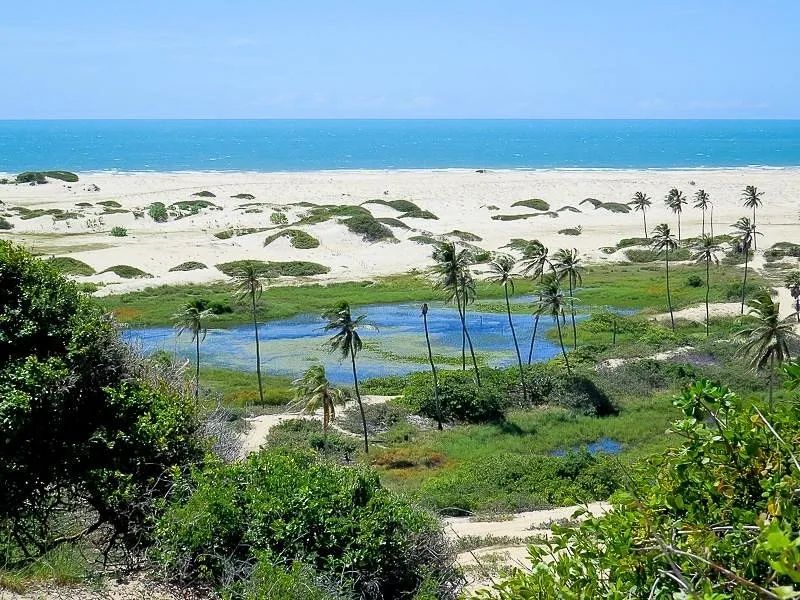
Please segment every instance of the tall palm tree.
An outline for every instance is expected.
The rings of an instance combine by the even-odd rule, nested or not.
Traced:
[[[752,227],[754,232],[756,229],[756,209],[762,205],[762,201],[761,199],[764,193],[758,191],[757,187],[748,185],[742,193],[743,205],[747,208],[752,208]],[[753,239],[753,249],[757,251],[757,242],[754,236]]]
[[[706,335],[709,336],[710,313],[709,308],[710,280],[710,263],[719,264],[719,260],[716,253],[720,251],[720,247],[714,244],[713,238],[703,235],[701,242],[696,248],[696,251],[692,258],[696,263],[704,263],[706,268],[706,292],[705,296],[706,316]]]
[[[179,336],[188,331],[191,335],[191,341],[195,343],[196,356],[195,383],[195,400],[199,398],[200,353],[200,343],[205,339],[207,332],[206,321],[214,317],[214,313],[208,308],[203,300],[193,300],[184,305],[183,309],[174,315],[175,327]]]
[[[646,210],[652,205],[651,199],[643,192],[638,191],[634,193],[632,200],[628,204],[634,207],[634,210],[642,212],[643,220],[643,227],[645,238],[648,239],[648,234],[646,220]]]
[[[550,271],[555,275],[554,267],[549,257],[549,249],[536,240],[526,259],[522,261],[522,266],[523,274],[537,280],[541,283],[545,274],[545,270]],[[534,310],[534,321],[528,355],[527,364],[531,364],[535,340],[537,332],[540,315],[539,310]]]
[[[773,384],[775,364],[780,365],[791,358],[788,344],[789,340],[796,340],[797,336],[794,332],[793,315],[780,319],[779,302],[774,302],[768,290],[761,290],[748,304],[750,308],[748,314],[756,318],[756,324],[746,326],[735,335],[743,341],[740,351],[741,355],[748,356],[751,360],[750,364],[752,368],[761,371],[768,369],[769,377],[769,409],[773,409]]]
[[[740,313],[744,314],[745,299],[748,270],[749,255],[750,249],[754,242],[755,232],[749,217],[742,217],[732,226],[736,231],[734,237],[738,246],[744,254],[745,258],[744,272],[743,276],[741,292],[741,308]]]
[[[258,387],[259,391],[260,404],[264,405],[263,387],[262,382],[260,348],[257,317],[257,303],[260,299],[263,292],[263,281],[261,272],[253,263],[247,263],[231,276],[235,287],[236,297],[241,300],[249,299],[251,306],[254,331]]]
[[[793,271],[786,276],[785,285],[789,291],[794,301],[795,314],[798,322],[800,322],[800,271]]]
[[[706,212],[710,207],[711,203],[709,194],[705,190],[701,189],[695,193],[695,202],[693,207],[702,209],[702,225],[701,236],[705,238],[705,218]],[[713,232],[711,237],[713,238]]]
[[[516,263],[515,259],[509,255],[501,254],[495,257],[489,265],[491,275],[489,280],[499,284],[503,287],[507,310],[507,315],[518,362],[520,382],[522,387],[523,397],[523,401],[527,404],[527,391],[525,381],[522,361],[517,338],[510,309],[509,288],[514,292],[514,287],[513,274]]]
[[[673,310],[671,300],[671,295],[669,279],[669,253],[677,249],[678,244],[675,238],[672,234],[668,225],[662,223],[655,228],[653,232],[653,239],[651,245],[654,250],[659,253],[663,251],[665,255],[666,273],[666,290],[672,330],[674,331],[675,327]]]
[[[564,344],[561,323],[565,310],[566,300],[560,286],[560,281],[558,277],[552,275],[548,275],[543,279],[538,292],[540,299],[537,311],[543,314],[549,314],[553,319],[557,327],[558,334],[560,345],[565,362],[567,373],[571,374],[570,365]]]
[[[427,302],[422,304],[421,314],[423,318],[424,329],[427,347],[429,362],[431,367],[434,387],[434,399],[436,411],[437,426],[440,431],[443,429],[442,417],[439,396],[439,389],[437,373],[433,358],[427,320],[428,308]]]
[[[574,288],[582,285],[582,273],[584,269],[580,264],[581,260],[577,250],[573,249],[559,249],[553,257],[553,262],[554,268],[559,278],[567,280],[568,285],[571,309],[571,315],[573,334],[573,349],[577,349],[577,338],[576,319],[574,301]]]
[[[353,319],[349,303],[342,301],[323,314],[323,318],[327,320],[324,330],[335,334],[328,340],[328,345],[331,352],[340,352],[343,359],[350,357],[356,398],[359,408],[362,422],[365,454],[369,452],[368,433],[364,410],[359,388],[356,364],[356,356],[363,346],[358,330],[363,327],[374,327],[366,322],[366,315],[361,315]]]
[[[462,338],[468,341],[477,384],[481,385],[480,375],[472,341],[466,323],[466,306],[475,296],[475,286],[470,267],[472,261],[470,252],[466,249],[458,250],[454,242],[447,241],[439,244],[435,247],[433,254],[435,264],[432,270],[437,277],[436,288],[447,292],[447,301],[456,303],[462,327]],[[462,368],[465,368],[466,359],[465,350],[462,346]]]
[[[331,423],[335,418],[337,405],[344,406],[349,397],[343,389],[333,386],[327,378],[324,366],[320,365],[313,365],[299,378],[293,381],[294,394],[293,405],[299,408],[301,412],[314,414],[317,410],[322,409],[323,413],[323,427],[324,443],[327,448],[327,434]]]
[[[677,240],[681,242],[681,217],[684,205],[687,205],[687,200],[683,193],[676,188],[672,188],[666,197],[665,201],[667,206],[673,213],[677,215],[677,229],[678,235]]]

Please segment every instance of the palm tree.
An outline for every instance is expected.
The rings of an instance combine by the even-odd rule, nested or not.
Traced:
[[[671,296],[669,280],[669,253],[675,250],[678,244],[675,238],[671,233],[669,226],[666,224],[660,224],[653,230],[653,239],[651,245],[655,252],[665,252],[666,276],[666,290],[672,330],[674,331],[675,327],[673,310],[671,300]]]
[[[570,365],[564,344],[561,326],[561,318],[563,318],[566,301],[563,292],[560,287],[560,281],[558,277],[551,275],[547,275],[543,280],[539,288],[538,293],[540,298],[537,312],[544,314],[549,314],[553,319],[557,327],[558,334],[560,345],[565,362],[567,373],[571,374]]]
[[[205,339],[207,332],[206,321],[214,317],[214,313],[208,308],[203,300],[193,300],[184,305],[182,310],[174,315],[175,327],[178,330],[177,335],[181,335],[186,331],[190,332],[191,336],[191,341],[195,343],[196,355],[195,384],[195,399],[197,400],[199,396],[200,352],[200,343]]]
[[[523,274],[527,276],[531,276],[534,280],[538,279],[541,284],[546,269],[551,270],[555,276],[555,271],[552,263],[549,258],[549,249],[535,239],[526,259],[522,261]],[[534,321],[528,355],[527,364],[531,364],[535,340],[537,332],[540,315],[539,310],[534,310]]]
[[[794,300],[795,314],[797,318],[797,322],[800,322],[800,271],[793,271],[786,276],[785,285]]]
[[[259,392],[260,404],[264,406],[264,400],[261,371],[261,363],[259,338],[257,316],[257,301],[260,300],[263,290],[263,284],[261,272],[253,263],[247,263],[232,275],[236,296],[240,301],[249,298],[251,304],[255,341],[257,377]]]
[[[634,195],[632,200],[628,204],[634,207],[634,210],[642,212],[643,220],[643,228],[646,240],[648,237],[646,218],[646,209],[651,206],[652,203],[650,198],[643,192],[637,191]]]
[[[747,208],[752,208],[752,226],[754,233],[756,229],[756,209],[762,205],[761,197],[763,196],[764,192],[759,192],[757,188],[758,187],[747,185],[742,193],[743,205]],[[755,237],[753,239],[753,249],[757,251],[757,243]]]
[[[471,255],[467,249],[457,250],[455,243],[451,241],[445,241],[436,246],[433,253],[434,265],[433,272],[437,277],[436,288],[446,291],[448,295],[447,301],[456,303],[462,327],[462,339],[468,341],[474,369],[477,385],[481,385],[480,375],[472,341],[466,323],[466,304],[473,300],[475,295],[475,283],[470,271]],[[462,343],[462,368],[466,369],[466,358],[464,345]]]
[[[489,280],[499,284],[503,287],[507,310],[507,315],[518,362],[520,379],[523,395],[523,401],[527,404],[527,393],[520,351],[510,308],[509,291],[510,286],[512,294],[514,291],[513,273],[516,262],[514,258],[508,255],[500,254],[495,257],[489,265],[491,275]]]
[[[693,206],[702,210],[702,225],[701,236],[705,238],[705,215],[711,204],[709,194],[705,190],[701,189],[695,193],[695,202]],[[713,225],[712,228],[712,233],[711,237],[713,238]]]
[[[681,241],[681,217],[683,206],[687,204],[687,200],[682,192],[676,188],[672,188],[667,195],[665,200],[667,206],[673,213],[677,215],[677,229],[678,235],[677,240]]]
[[[732,226],[736,231],[734,237],[738,246],[744,254],[745,258],[744,274],[743,276],[741,296],[741,309],[740,313],[744,315],[745,298],[748,269],[749,254],[751,246],[754,243],[755,231],[748,217],[742,217]]]
[[[343,300],[322,315],[327,321],[324,330],[336,332],[327,342],[331,352],[340,351],[342,359],[350,357],[356,398],[359,407],[363,429],[365,454],[369,451],[367,427],[364,410],[359,388],[356,364],[357,353],[362,349],[363,344],[358,331],[360,327],[374,327],[366,322],[366,315],[361,315],[353,319],[349,305]]]
[[[753,369],[762,371],[767,367],[769,375],[769,409],[773,409],[773,383],[775,362],[779,365],[791,358],[788,344],[789,340],[796,340],[797,336],[794,332],[793,315],[780,319],[779,302],[774,302],[768,290],[761,290],[749,303],[750,310],[748,314],[756,318],[756,323],[748,326],[737,332],[736,336],[744,341],[739,351],[742,355],[747,356],[751,359],[750,365]]]
[[[571,308],[571,314],[573,334],[573,349],[577,349],[577,336],[575,312],[574,299],[574,288],[582,285],[582,274],[583,268],[580,264],[581,260],[576,249],[560,249],[554,254],[553,261],[554,269],[560,279],[567,279],[568,283]]]
[[[717,252],[721,251],[720,247],[714,244],[713,238],[704,235],[692,258],[696,263],[705,263],[706,271],[706,293],[705,297],[706,313],[706,335],[709,336],[710,315],[709,310],[710,278],[710,263],[719,264],[719,260],[717,256]]]
[[[421,312],[423,319],[424,328],[429,360],[432,372],[434,387],[434,397],[437,419],[437,426],[440,431],[443,429],[442,418],[439,396],[439,390],[437,373],[432,353],[427,320],[428,307],[427,303],[423,303]]]
[[[313,414],[321,408],[323,412],[323,427],[324,443],[327,448],[327,435],[330,424],[335,418],[335,409],[337,405],[344,406],[349,397],[345,390],[333,386],[327,379],[324,365],[313,365],[299,378],[293,381],[294,395],[293,404],[300,408],[300,412]]]

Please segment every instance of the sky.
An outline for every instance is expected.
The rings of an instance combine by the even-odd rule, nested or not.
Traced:
[[[549,0],[368,0],[132,0],[30,0],[3,2],[0,24],[0,119],[91,118],[800,118],[800,3],[795,0]]]

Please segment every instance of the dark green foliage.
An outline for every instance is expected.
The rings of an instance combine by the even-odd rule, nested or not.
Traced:
[[[318,247],[321,243],[316,238],[304,231],[296,229],[287,229],[271,235],[266,238],[264,242],[265,247],[277,239],[282,237],[286,237],[290,238],[290,243],[292,247],[300,249],[309,249]]]
[[[17,183],[29,183],[34,182],[38,184],[47,183],[46,177],[47,178],[55,179],[70,183],[78,182],[79,178],[76,174],[66,171],[46,171],[42,172],[24,172],[17,175],[15,179]]]
[[[451,237],[456,237],[462,241],[469,242],[478,242],[483,241],[481,237],[475,234],[469,232],[458,230],[454,230],[444,235]]]
[[[248,235],[256,233],[260,233],[268,230],[268,228],[239,228],[235,229],[230,229],[219,232],[214,234],[214,237],[224,240],[239,236]]]
[[[323,575],[340,579],[342,587],[363,598],[409,598],[431,575],[442,581],[443,593],[453,582],[443,538],[436,521],[381,487],[374,473],[357,467],[340,467],[316,459],[310,454],[280,450],[260,452],[239,463],[227,465],[213,462],[176,482],[172,499],[156,528],[157,543],[151,555],[175,577],[217,584],[248,570],[241,567],[265,561],[288,570],[297,562],[308,564]]]
[[[152,278],[151,274],[145,272],[138,268],[127,265],[116,265],[109,267],[100,273],[105,273],[110,272],[115,274],[121,278],[127,279],[138,278]]]
[[[195,261],[187,261],[169,269],[170,272],[183,271],[187,271],[205,269],[209,268],[205,264]]]
[[[395,218],[385,217],[383,218],[376,218],[376,221],[382,224],[402,229],[407,230],[411,229],[407,224]]]
[[[298,221],[298,224],[304,224],[308,225],[320,223],[327,221],[333,218],[360,217],[372,217],[371,213],[365,208],[361,206],[345,205],[326,205],[322,206],[312,206],[310,210]]]
[[[328,273],[330,269],[323,265],[314,262],[302,261],[269,262],[254,260],[241,260],[217,264],[216,268],[228,276],[232,276],[240,270],[244,265],[251,264],[255,265],[259,269],[260,276],[265,277],[291,276],[295,277],[300,276],[310,276]]]
[[[37,218],[44,216],[51,216],[55,221],[68,220],[80,217],[80,213],[71,211],[65,211],[61,209],[39,209],[30,209],[23,207],[12,207],[11,210],[17,213],[22,220],[27,220]]]
[[[336,591],[336,583],[333,578],[322,578],[310,567],[295,563],[289,568],[275,566],[266,558],[258,561],[248,579],[244,582],[238,582],[231,584],[224,589],[221,597],[231,600],[349,600],[346,596]]]
[[[419,244],[436,245],[441,243],[441,240],[437,238],[430,235],[424,234],[419,235],[411,236],[407,239]]]
[[[451,421],[476,422],[496,421],[502,419],[506,400],[503,390],[493,385],[475,386],[473,373],[464,371],[441,371],[439,375],[439,398],[443,420]],[[408,383],[404,391],[404,402],[416,412],[430,418],[437,418],[431,377],[428,373],[420,372],[409,376]]]
[[[89,265],[81,261],[71,257],[54,257],[47,260],[48,264],[62,274],[69,275],[74,275],[89,276],[95,274],[95,270]]]
[[[705,283],[701,276],[696,275],[692,275],[687,278],[686,283],[687,287],[697,288],[702,287]]]
[[[372,242],[376,242],[390,240],[394,240],[395,236],[388,227],[379,222],[370,214],[361,214],[344,219],[341,221],[351,232],[362,236],[365,241]]]
[[[407,218],[413,218],[433,220],[438,220],[437,216],[431,212],[426,210],[417,209],[412,210],[408,211],[399,216],[400,219]]]
[[[271,428],[264,441],[265,445],[272,448],[282,447],[291,449],[312,450],[327,457],[336,458],[341,461],[350,461],[355,457],[359,439],[346,436],[337,431],[329,431],[326,437],[323,431],[322,423],[317,420],[297,418],[284,421]],[[357,432],[361,432],[359,421]]]
[[[254,200],[255,196],[251,194],[247,193],[237,193],[239,194],[232,195],[231,198],[238,199],[250,200]]]
[[[407,408],[393,401],[375,404],[364,404],[364,411],[368,431],[371,436],[385,433],[397,425],[405,422],[409,412]],[[338,426],[355,434],[359,434],[363,431],[359,412],[353,406],[348,409],[338,413],[337,420]]]
[[[222,208],[209,201],[205,200],[191,200],[187,201],[181,201],[173,203],[169,208],[180,211],[185,211],[191,214],[197,214],[200,210],[208,208],[221,210]]]
[[[556,210],[558,211],[555,212],[569,211],[575,213],[579,213],[583,212],[579,209],[570,205],[566,205]]]
[[[193,433],[198,424],[193,404],[178,393],[157,373],[138,361],[120,341],[118,331],[104,313],[51,266],[9,243],[0,241],[0,380],[0,482],[0,530],[13,531],[19,546],[36,555],[55,544],[53,528],[66,512],[80,506],[87,514],[85,526],[94,520],[111,525],[121,539],[131,543],[144,541],[148,534],[148,505],[167,487],[161,476],[167,469],[193,461],[197,456]],[[0,562],[14,560],[0,548]]]
[[[586,198],[578,204],[590,203],[596,210],[597,208],[608,210],[615,213],[629,213],[633,208],[629,205],[624,203],[610,202],[605,202],[592,198]]]
[[[6,219],[4,217],[0,217],[0,230],[9,230],[13,229],[14,225]]]
[[[282,226],[288,224],[288,219],[286,215],[282,212],[278,211],[273,211],[270,216],[270,222],[274,225]]]
[[[159,222],[166,222],[169,216],[165,205],[161,202],[153,202],[148,208],[148,214],[154,221]]]
[[[515,207],[520,206],[536,210],[543,211],[548,211],[550,207],[549,203],[541,199],[536,198],[532,199],[528,199],[515,202],[510,206]]]
[[[567,228],[559,230],[558,233],[562,235],[577,236],[582,234],[582,228],[583,227],[579,226],[574,228]]]
[[[217,196],[213,193],[209,191],[205,190],[197,192],[196,192],[190,195],[197,197],[209,198],[213,198]]]
[[[364,204],[379,204],[388,206],[399,212],[407,213],[422,210],[416,204],[410,201],[401,199],[388,201],[380,199],[366,201]]]
[[[649,246],[651,242],[646,238],[634,237],[632,238],[626,238],[620,239],[616,246],[617,249],[621,249],[630,247],[635,246]]]
[[[108,201],[103,201],[97,202],[97,205],[102,206],[108,208],[121,208],[122,205],[118,202],[113,200],[106,200]]]
[[[116,237],[126,237],[128,234],[127,229],[123,227],[120,226],[116,226],[111,229],[110,234],[111,236]]]
[[[536,240],[527,240],[519,238],[513,238],[504,247],[513,249],[521,253],[523,258],[531,258],[541,247],[540,243]]]
[[[548,216],[552,218],[558,218],[559,214],[557,212],[547,211],[549,212],[529,213],[513,215],[494,215],[490,218],[493,220],[504,221],[508,221],[521,220],[535,217],[544,216]]]
[[[624,254],[630,262],[639,263],[644,263],[665,260],[664,253],[649,249],[633,249],[626,250]],[[670,261],[682,261],[691,259],[691,252],[688,248],[680,247],[670,253],[669,257]]]

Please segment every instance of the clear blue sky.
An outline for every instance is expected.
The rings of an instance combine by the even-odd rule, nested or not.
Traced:
[[[0,118],[566,118],[800,118],[800,3],[795,0],[586,0],[580,1],[496,0],[308,1],[232,0],[33,0],[4,2],[0,16]]]

